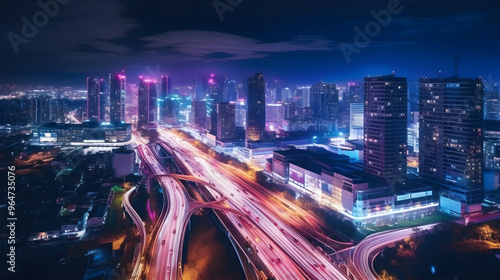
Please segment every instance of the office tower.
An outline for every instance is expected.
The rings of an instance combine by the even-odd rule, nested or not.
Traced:
[[[327,84],[323,82],[319,82],[311,86],[310,93],[310,105],[313,112],[313,116],[319,118],[330,121],[336,121],[338,117],[338,91],[335,84]]]
[[[101,79],[87,77],[87,114],[86,119],[93,121],[99,121],[101,112],[100,108],[101,94]]]
[[[206,101],[200,100],[192,100],[191,115],[191,123],[196,126],[203,128],[206,128],[207,116],[206,105]]]
[[[245,101],[237,101],[235,104],[235,108],[236,120],[235,118],[236,126],[239,127],[246,127],[247,107]]]
[[[125,121],[125,113],[126,113],[125,109],[126,87],[126,76],[122,74],[115,74],[117,75],[110,74],[109,78],[110,92],[109,96],[110,98],[110,122],[116,122]]]
[[[162,115],[161,113],[162,118],[162,122],[166,123],[167,124],[177,124],[179,119],[180,108],[181,98],[176,94],[169,94],[163,102],[162,107]]]
[[[256,73],[255,75],[247,79],[248,89],[248,94],[247,105],[248,103],[246,130],[246,140],[257,141],[261,139],[263,134],[265,131],[265,122],[266,118],[265,113],[265,90],[266,86],[264,77],[262,73]]]
[[[51,106],[52,107],[51,114],[51,121],[59,123],[64,123],[65,119],[65,107],[64,100],[60,99],[55,99],[57,100],[52,99],[51,102],[52,103]]]
[[[44,124],[48,123],[52,121],[52,106],[53,104],[51,96],[45,95],[47,96],[40,96],[35,98],[29,99],[30,119],[32,124]]]
[[[482,132],[483,110],[483,84],[481,79],[474,79],[452,77],[448,78],[420,78],[419,149],[419,173],[422,179],[440,190],[440,211],[455,215],[472,215],[481,213],[481,204],[483,200],[483,145]]]
[[[100,79],[99,107],[99,122],[106,122],[110,120],[110,100],[109,83],[103,79]]]
[[[167,96],[168,96],[173,93],[172,89],[171,78],[168,76],[163,76],[162,74],[161,78],[161,82],[160,97],[158,98],[165,100]]]
[[[164,123],[172,123],[174,117],[177,118],[177,115],[174,116],[175,111],[178,111],[178,107],[176,107],[176,103],[171,98],[173,94],[171,80],[170,76],[163,76],[162,74],[160,84],[160,90],[158,99],[159,115],[159,120]]]
[[[350,103],[350,111],[349,109],[350,115],[350,121],[349,126],[350,130],[349,137],[350,140],[363,139],[364,125],[364,103]]]
[[[499,118],[499,105],[500,107],[498,87],[496,84],[489,84],[486,86],[485,84],[484,113],[484,119],[489,120],[498,120]]]
[[[396,77],[394,74],[385,76],[364,78],[364,164],[365,172],[385,179],[389,185],[394,186],[405,181],[407,158],[406,156],[407,134],[407,77]]]
[[[241,81],[243,82],[237,83],[236,88],[236,97],[238,101],[242,101],[240,100],[246,101],[247,99],[247,94],[246,89],[247,91],[247,85],[246,80]]]
[[[222,102],[232,102],[236,101],[237,97],[236,86],[237,86],[236,81],[232,80],[226,80],[224,84],[224,86],[222,98]]]
[[[155,123],[157,120],[157,103],[156,82],[155,80],[145,79],[141,76],[140,78],[138,92],[138,127],[142,128],[146,128],[150,123]]]
[[[285,106],[281,103],[269,103],[267,104],[266,105],[266,130],[271,131],[277,130],[283,127],[284,112]]]
[[[300,86],[302,87],[297,87],[296,91],[296,95],[300,101],[297,105],[298,105],[298,109],[299,108],[311,107],[310,102],[311,97],[310,92],[311,87],[309,86]]]
[[[296,107],[297,109],[296,103],[292,102],[288,102],[284,104],[284,110],[283,117],[284,119],[288,119],[290,120],[295,118],[296,112]]]
[[[351,122],[350,104],[355,103],[363,103],[363,90],[362,86],[358,83],[353,82],[349,82],[348,87],[343,93],[342,99],[342,103],[340,115],[341,122],[338,126],[345,127],[349,127]]]
[[[496,170],[500,170],[500,120],[484,120],[484,149],[485,165],[485,169]]]
[[[235,137],[235,104],[229,103],[217,103],[217,134],[216,136],[218,141],[224,141],[236,138]]]
[[[201,80],[201,83],[203,91],[203,97],[196,97],[199,99],[205,99],[207,107],[207,113],[209,117],[208,122],[208,129],[210,133],[215,135],[217,131],[217,103],[222,102],[225,82],[227,78],[223,75],[218,75],[212,74],[210,75],[204,75]]]

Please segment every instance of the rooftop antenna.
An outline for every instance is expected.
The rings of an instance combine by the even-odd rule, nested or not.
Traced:
[[[458,77],[458,63],[459,57],[457,53],[455,56],[455,77]]]

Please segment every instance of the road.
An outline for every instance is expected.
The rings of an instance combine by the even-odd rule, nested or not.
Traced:
[[[180,258],[185,225],[191,215],[189,207],[188,200],[183,188],[178,181],[170,177],[157,177],[157,179],[163,191],[165,204],[167,207],[160,217],[158,222],[159,226],[155,239],[150,242],[154,245],[151,250],[151,259],[148,277],[153,280],[177,279],[181,279],[180,270],[181,265]],[[138,145],[137,149],[141,160],[147,165],[153,176],[168,174],[156,159],[152,151],[146,145]]]
[[[144,223],[140,217],[132,206],[130,202],[130,195],[136,191],[136,187],[133,187],[128,191],[124,194],[122,202],[124,208],[126,212],[127,212],[138,229],[140,238],[139,248],[138,255],[134,258],[135,262],[133,271],[131,275],[131,279],[135,279],[139,276],[142,269],[142,263],[141,259],[144,254],[145,246],[145,242],[147,239],[146,231]]]
[[[227,198],[228,206],[244,213],[254,223],[250,223],[233,214],[227,214],[243,235],[248,237],[257,250],[262,260],[277,279],[347,279],[344,274],[337,269],[325,254],[312,245],[300,234],[291,225],[310,227],[307,223],[283,210],[284,206],[271,200],[250,185],[242,183],[240,178],[233,173],[227,171],[223,164],[214,160],[207,159],[203,153],[167,130],[161,129],[159,138],[174,149],[176,158],[183,161],[193,176],[213,183],[214,187]],[[314,224],[315,220],[311,218],[312,227],[319,226]]]
[[[372,270],[374,258],[379,251],[384,248],[390,246],[396,242],[411,236],[414,228],[406,228],[404,229],[387,231],[372,235],[361,241],[354,249],[352,256],[352,261],[358,273],[361,275],[362,279],[373,280],[379,279],[374,271]],[[421,230],[428,230],[437,224],[431,224],[418,227]]]

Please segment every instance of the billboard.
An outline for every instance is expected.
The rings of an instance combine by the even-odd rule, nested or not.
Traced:
[[[304,186],[305,178],[304,173],[300,171],[290,168],[290,177],[289,175],[290,181],[291,181],[301,186]]]

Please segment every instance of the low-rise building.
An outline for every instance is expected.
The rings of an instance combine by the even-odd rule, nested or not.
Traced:
[[[418,178],[409,178],[404,188],[395,190],[389,183],[380,178],[364,173],[362,164],[349,162],[349,157],[333,153],[318,147],[308,147],[307,150],[294,149],[274,152],[272,163],[272,177],[277,181],[292,186],[300,193],[309,195],[322,204],[335,209],[359,226],[370,224],[386,224],[432,213],[437,209],[438,203],[431,187],[421,184]]]

